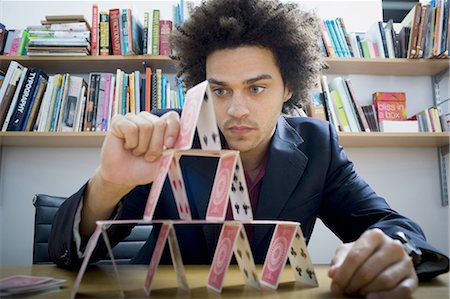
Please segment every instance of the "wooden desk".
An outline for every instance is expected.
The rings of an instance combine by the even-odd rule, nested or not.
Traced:
[[[328,265],[316,265],[315,269],[319,284],[319,288],[301,288],[294,282],[291,268],[287,265],[282,277],[277,292],[269,289],[258,290],[244,285],[242,275],[236,265],[231,265],[225,278],[225,285],[221,294],[217,294],[206,287],[206,283],[209,269],[207,266],[186,266],[186,274],[192,291],[188,292],[178,289],[174,270],[171,265],[158,267],[150,298],[290,298],[337,298],[329,291],[330,281],[327,275]],[[119,294],[113,269],[109,264],[99,266],[90,266],[83,277],[77,298],[93,297],[108,298],[119,298]],[[71,288],[77,272],[64,270],[52,265],[29,265],[25,266],[0,266],[0,278],[17,274],[41,276],[49,276],[67,280],[66,285],[59,291],[41,294],[40,298],[69,298]],[[143,289],[144,281],[146,274],[146,266],[138,265],[119,265],[120,275],[126,298],[148,298]],[[438,299],[449,298],[449,273],[438,277],[427,283],[422,283],[416,292],[414,298]],[[261,273],[260,265],[257,270]]]

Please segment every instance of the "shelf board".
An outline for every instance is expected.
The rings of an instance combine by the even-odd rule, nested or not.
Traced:
[[[402,76],[430,76],[439,74],[449,70],[450,63],[449,59],[384,59],[346,58],[326,58],[325,61],[329,64],[329,69],[324,71],[327,74],[354,74],[377,75]]]
[[[79,74],[93,72],[115,72],[118,67],[126,72],[130,72],[134,70],[143,70],[143,62],[149,65],[153,68],[160,68],[169,73],[176,73],[176,69],[175,62],[167,56],[159,56],[145,55],[131,56],[111,55],[110,56],[56,57],[0,56],[0,69],[6,70],[10,62],[14,60],[26,66],[37,67],[49,73],[70,73]],[[324,58],[330,68],[323,72],[329,74],[355,74],[378,75],[405,76],[425,76],[436,75],[449,70],[450,63],[448,59],[375,59],[353,58]]]
[[[345,147],[437,147],[449,145],[450,137],[450,132],[438,133],[388,133],[373,132],[369,133],[339,133],[340,144]],[[66,132],[62,133],[34,132],[0,132],[0,146],[36,147],[100,147],[106,134],[105,132]]]
[[[6,70],[10,62],[14,60],[27,67],[37,67],[48,73],[64,73],[81,74],[93,72],[114,72],[119,68],[127,73],[135,70],[139,70],[143,71],[143,62],[155,69],[158,68],[164,69],[164,72],[171,73],[176,73],[175,62],[167,56],[140,55],[134,56],[111,55],[109,56],[92,56],[78,57],[74,56],[66,57],[54,57],[50,56],[44,57],[14,56],[0,56],[0,69]]]
[[[401,133],[366,132],[360,133],[356,133],[340,132],[339,135],[340,144],[345,147],[439,147],[449,145],[450,137],[450,132],[436,133],[437,132]]]

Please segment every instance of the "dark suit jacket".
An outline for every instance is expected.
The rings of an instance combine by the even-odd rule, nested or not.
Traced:
[[[423,232],[416,223],[392,210],[382,197],[377,195],[365,181],[357,175],[351,163],[338,143],[338,137],[333,127],[328,123],[309,118],[280,117],[269,148],[267,168],[262,184],[259,200],[254,219],[287,220],[300,222],[306,240],[310,238],[315,222],[318,217],[344,242],[354,241],[368,228],[379,228],[389,235],[393,235],[396,231],[403,231],[425,252],[429,263],[417,270],[422,278],[448,271],[449,259],[426,242]],[[85,189],[86,185],[62,204],[54,220],[49,243],[50,257],[60,266],[75,267],[80,264],[73,239],[72,228],[76,211]],[[218,160],[214,158],[184,156],[180,161],[193,218],[205,218],[209,197]],[[193,226],[194,225],[175,226],[184,262],[196,264],[211,262],[220,229],[217,225]],[[136,188],[123,198],[121,207],[117,209],[116,216],[120,219],[141,219],[151,185],[144,185]],[[272,226],[255,226],[253,231],[252,250],[257,263],[263,262],[271,237]],[[178,219],[177,211],[169,183],[166,181],[156,210],[155,219]],[[133,261],[137,263],[148,263],[155,243],[159,226],[155,224],[154,231]],[[112,243],[116,244],[129,233],[130,227],[114,226],[108,230]],[[106,253],[104,245],[101,241],[93,256],[94,260],[103,257]],[[162,261],[171,261],[167,254]]]

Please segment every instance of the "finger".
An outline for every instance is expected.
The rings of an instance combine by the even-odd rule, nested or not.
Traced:
[[[152,137],[153,129],[153,122],[158,121],[158,117],[146,112],[142,112],[137,115],[129,114],[125,115],[129,120],[136,124],[138,130],[137,131],[138,140],[137,144],[133,149],[132,153],[136,156],[144,155],[147,151]]]
[[[360,290],[360,294],[365,295],[376,292],[381,292],[393,290],[403,281],[408,278],[412,277],[417,279],[417,277],[411,260],[408,257],[392,265],[387,269],[381,272],[368,284]]]
[[[145,157],[148,161],[153,161],[160,156],[164,149],[164,138],[167,125],[166,121],[163,119],[157,119],[159,120],[153,122],[152,124],[153,126],[151,139],[148,148],[146,152]]]
[[[337,269],[333,280],[333,284],[342,289],[345,290],[358,268],[377,250],[382,242],[383,242],[384,234],[381,230],[377,229],[373,229],[365,232],[361,236],[353,245],[351,249],[346,256],[341,266]]]
[[[388,298],[400,298],[404,299],[411,298],[414,292],[417,288],[418,287],[418,283],[417,276],[413,277],[410,277],[405,279],[399,284],[394,288],[388,291],[376,292],[370,293],[365,296],[369,299]]]
[[[341,245],[337,247],[335,254],[332,260],[331,259],[331,264],[330,268],[328,272],[328,277],[333,278],[337,270],[342,264],[349,251],[353,245],[353,243],[347,243]]]
[[[174,146],[180,130],[180,117],[178,113],[174,111],[171,111],[161,116],[161,118],[165,120],[167,125],[164,138],[164,145],[168,148],[173,148]]]
[[[124,115],[115,115],[111,123],[111,127],[110,131],[112,135],[124,140],[124,149],[130,150],[136,147],[138,143],[138,137],[137,135],[138,129],[135,123],[126,118]]]
[[[378,275],[388,270],[391,265],[393,265],[404,258],[408,258],[400,242],[396,240],[393,240],[386,236],[386,242],[372,255],[358,268],[343,292],[350,294],[357,294],[361,288],[373,282]],[[392,281],[393,284],[399,281]]]

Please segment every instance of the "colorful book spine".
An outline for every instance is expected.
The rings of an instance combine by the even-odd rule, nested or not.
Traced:
[[[172,29],[172,21],[168,20],[161,20],[160,23],[160,49],[159,54],[168,56],[171,55],[171,50],[169,42],[169,37],[171,33]]]
[[[101,56],[105,56],[109,55],[109,47],[110,43],[109,38],[110,35],[109,30],[109,14],[106,12],[100,12],[100,54]]]
[[[112,54],[115,55],[122,55],[121,36],[121,29],[120,22],[121,24],[120,15],[120,10],[118,9],[111,9],[110,11],[109,9],[110,28],[111,44],[112,50]]]
[[[94,56],[98,56],[99,54],[99,15],[98,6],[97,4],[93,4],[92,8],[92,12],[91,41],[91,55]]]
[[[160,55],[160,11],[158,10],[153,10],[152,25],[152,50],[151,54],[154,55]]]

